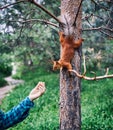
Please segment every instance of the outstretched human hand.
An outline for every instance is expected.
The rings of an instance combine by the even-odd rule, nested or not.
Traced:
[[[45,83],[43,82],[39,82],[34,89],[33,88],[29,95],[29,99],[32,101],[38,98],[45,92],[46,88],[45,87]]]

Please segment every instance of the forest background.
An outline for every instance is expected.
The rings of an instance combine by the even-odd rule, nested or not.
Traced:
[[[59,71],[52,71],[52,65],[51,60],[58,60],[60,55],[60,46],[59,42],[58,29],[54,26],[47,24],[48,19],[52,22],[56,23],[52,18],[40,9],[35,7],[30,3],[23,2],[4,9],[0,10],[0,87],[4,87],[7,83],[3,78],[12,75],[13,73],[12,77],[16,79],[22,79],[25,81],[23,85],[18,85],[8,96],[4,98],[2,102],[1,107],[4,111],[8,111],[19,102],[27,96],[31,89],[36,85],[38,81],[45,81],[47,89],[46,93],[39,100],[35,102],[35,108],[31,110],[30,116],[24,121],[18,125],[9,129],[12,130],[59,130]],[[97,0],[97,5],[94,0],[88,1],[84,0],[82,7],[82,28],[83,26],[82,36],[85,40],[82,46],[82,51],[86,58],[86,63],[87,71],[88,75],[93,76],[92,72],[97,74],[95,75],[103,75],[109,67],[109,73],[113,73],[113,31],[112,33],[113,24],[109,22],[113,21],[113,3],[109,1],[102,1]],[[104,79],[97,81],[90,81],[82,80],[81,97],[82,121],[82,130],[113,130],[113,102],[112,98],[113,96],[113,92],[112,79]],[[38,0],[37,2],[41,4],[45,7],[56,16],[60,16],[60,1],[51,0],[51,4],[49,0]],[[2,0],[0,3],[1,7],[7,4],[9,4],[16,1]],[[112,30],[105,29],[106,26]],[[99,7],[106,7],[108,10]],[[86,28],[94,28],[90,30],[90,31]],[[14,74],[14,68],[17,71]]]

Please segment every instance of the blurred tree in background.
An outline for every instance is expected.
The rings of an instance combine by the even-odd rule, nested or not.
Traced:
[[[105,0],[107,1],[101,0],[97,0],[99,1],[90,0],[92,1],[84,1],[83,4],[83,35],[85,38],[85,44],[83,44],[83,52],[86,56],[86,65],[88,69],[95,69],[95,66],[97,69],[101,69],[109,67],[112,68],[113,63],[111,59],[113,58],[112,56],[113,46],[113,39],[112,41],[113,35],[113,23],[112,25],[113,17],[113,4],[111,0]]]
[[[11,65],[12,62],[18,62],[22,64],[22,65],[31,69],[36,66],[43,66],[44,68],[52,71],[51,64],[51,60],[55,59],[55,60],[59,58],[60,49],[58,38],[58,29],[53,25],[47,24],[47,20],[48,21],[57,25],[58,25],[56,21],[39,8],[37,8],[31,3],[27,1],[22,2],[17,0],[10,1],[8,0],[1,0],[0,7],[2,7],[5,5],[15,2],[19,4],[14,4],[6,8],[4,7],[1,12],[0,17],[0,31],[1,29],[0,36],[0,70],[2,77],[10,75],[12,70]],[[83,44],[83,53],[86,57],[86,62],[87,70],[94,71],[100,69],[103,74],[103,69],[109,67],[112,71],[113,67],[113,38],[113,2],[110,0],[90,0],[88,1],[84,0],[83,3],[83,13],[82,11],[83,16],[82,20],[83,20],[82,24],[83,28],[83,38],[85,38],[85,42]],[[58,17],[60,14],[60,1],[51,0],[51,2],[47,0],[37,0],[38,3],[42,5]],[[97,122],[95,124],[92,120],[97,120],[92,118],[90,123],[86,114],[86,119],[83,127],[88,129],[89,125],[95,126],[95,128],[98,127],[98,123],[100,123],[99,126],[101,127],[100,117]],[[94,111],[97,111],[97,116],[98,114],[97,107]],[[104,112],[103,110],[103,115],[106,116]],[[88,116],[91,118],[92,114]],[[95,115],[92,117],[97,117]],[[7,75],[3,75],[7,73]],[[111,88],[110,91],[111,93]],[[112,97],[112,92],[111,95]]]
[[[59,55],[59,44],[58,39],[57,28],[46,23],[42,21],[45,20],[56,23],[56,21],[39,8],[37,8],[32,4],[28,2],[21,2],[13,5],[3,9],[1,14],[0,21],[1,35],[1,43],[2,47],[0,51],[1,53],[6,51],[4,51],[4,49],[18,59],[18,60],[23,62],[25,66],[30,66],[42,64],[45,63],[41,61],[45,61],[48,64],[47,67],[51,66],[50,60],[57,59],[58,59]],[[113,6],[112,1],[108,0],[109,1],[97,1],[91,0],[89,1],[83,1],[83,37],[85,38],[85,42],[83,45],[83,52],[86,56],[87,65],[89,69],[95,69],[95,67],[102,69],[102,67],[108,67],[112,68],[113,64],[112,57],[113,59],[112,52],[112,40],[113,34],[112,30],[113,26],[112,22],[113,18]],[[58,1],[52,0],[51,3],[46,0],[37,0],[38,3],[42,5],[55,15],[58,16],[60,15],[60,1]],[[20,1],[16,1],[2,0],[0,4],[1,8],[4,5],[10,4],[13,2],[18,2]]]
[[[50,21],[54,21],[53,19],[44,12],[37,8],[33,5],[30,3],[22,2],[24,3],[16,4],[10,8],[3,9],[0,19],[1,35],[1,41],[3,42],[2,47],[3,48],[8,48],[7,51],[9,50],[10,55],[12,54],[16,59],[23,62],[25,66],[30,66],[42,64],[46,62],[47,67],[51,64],[50,60],[57,59],[58,59],[59,55],[59,49],[58,38],[58,34],[55,28],[48,25],[46,23],[40,22],[37,20],[44,19],[50,19]],[[59,15],[60,10],[58,9],[58,5],[61,3],[54,0],[51,0],[52,4],[50,5],[48,1],[42,1],[44,0],[40,1],[39,2],[51,11],[57,15]],[[0,4],[3,5],[12,3],[12,1],[5,1],[3,0]],[[28,20],[31,22],[23,22],[21,21],[26,21]],[[3,53],[6,52],[2,49],[1,51],[3,50]],[[43,27],[42,25],[43,23]]]

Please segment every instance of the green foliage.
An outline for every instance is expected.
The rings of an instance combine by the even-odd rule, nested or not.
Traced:
[[[82,129],[85,130],[112,130],[113,128],[113,123],[112,119],[113,113],[112,115],[113,103],[113,99],[112,101],[113,94],[112,79],[104,79],[106,80],[98,81],[90,81],[92,82],[84,81],[82,84],[82,117]]]
[[[31,108],[30,114],[26,120],[14,127],[9,129],[10,130],[58,130],[59,128],[59,110],[58,112],[59,106],[58,104],[59,100],[59,75],[54,73],[55,74],[46,71],[42,68],[40,68],[24,73],[21,78],[25,80],[25,83],[22,85],[20,85],[14,89],[15,90],[11,92],[9,96],[5,98],[1,107],[4,111],[10,110],[12,107],[16,105],[29,94],[30,90],[36,85],[38,81],[44,81],[46,84],[46,93],[41,97],[37,100],[35,102],[35,106],[32,110]],[[94,81],[89,81],[83,80],[82,83],[82,91],[81,95],[82,99],[81,98],[82,104],[81,103],[82,109],[82,129],[85,130],[109,130],[113,129],[113,124],[112,120],[113,114],[112,112],[113,108],[113,99],[112,101],[113,94],[112,79],[104,79],[106,80]]]
[[[46,19],[52,22],[55,22],[52,18],[40,9],[30,3],[21,3],[8,8],[3,10],[0,20],[1,27],[4,29],[0,35],[0,53],[8,53],[14,50],[14,60],[23,61],[24,65],[27,66],[29,61],[33,61],[33,65],[39,65],[49,70],[49,61],[55,59],[59,59],[59,54],[60,48],[59,44],[57,31],[54,27],[50,28],[50,26],[43,23],[36,22],[32,21],[27,23],[22,24],[16,20],[39,19]],[[10,109],[25,97],[36,84],[40,80],[46,82],[47,90],[45,94],[37,101],[35,102],[36,106],[31,111],[30,116],[26,120],[10,130],[58,130],[59,126],[58,121],[58,95],[59,86],[58,83],[59,75],[50,73],[50,71],[46,72],[41,68],[35,69],[35,72],[30,65],[31,72],[27,72],[26,68],[19,68],[18,73],[13,77],[25,79],[25,84],[19,86],[15,88],[13,92],[9,96],[5,98],[3,103],[2,108],[6,111]],[[108,80],[98,81],[93,82],[83,81],[82,90],[82,130],[109,130],[113,129],[113,122],[112,124],[113,116],[112,111],[113,107],[113,103],[111,100],[113,96],[112,90],[112,80]],[[97,64],[101,67],[111,67],[112,69],[113,63],[113,49],[112,45],[113,41],[105,43],[105,35],[98,32],[93,32],[83,32],[83,38],[86,38],[82,48],[86,49],[86,63],[87,69],[94,70],[97,68]],[[95,5],[92,1],[83,1],[83,18],[86,17],[87,21],[83,20],[83,28],[89,28],[102,26],[106,26],[107,21],[107,17],[108,11],[100,9],[100,7]],[[42,0],[41,4],[58,17],[60,13],[60,1],[52,0],[51,1],[46,0]],[[2,61],[0,58],[0,72],[3,71],[2,75],[6,74],[9,75],[11,71],[11,69],[7,60],[4,62],[2,57]],[[12,3],[12,1],[8,1],[2,0],[0,4],[3,5],[7,4]],[[103,59],[98,59],[97,55],[100,50],[103,50],[102,55],[98,55]],[[87,53],[88,48],[91,49],[95,50],[89,54]],[[92,16],[87,19],[87,17],[94,13],[95,12],[94,16],[101,16],[99,17],[92,17]],[[108,7],[107,3],[103,4],[103,1],[101,1],[102,6]],[[105,18],[106,22],[102,19]],[[16,22],[8,21],[12,20]],[[20,72],[24,70],[24,73]],[[100,65],[103,64],[103,66]]]
[[[58,106],[58,101],[59,87],[58,82],[59,76],[55,74],[51,73],[51,74],[47,72],[41,68],[37,68],[39,69],[33,71],[33,70],[28,72],[30,73],[25,73],[22,78],[26,81],[25,82],[23,85],[18,85],[20,86],[16,87],[12,93],[10,93],[10,96],[6,97],[3,102],[2,107],[3,110],[6,111],[10,109],[20,101],[26,97],[29,93],[32,88],[40,81],[44,81],[46,84],[46,93],[41,97],[37,100],[35,102],[35,107],[32,109],[31,109],[29,117],[24,121],[15,127],[14,128],[10,128],[10,130],[48,130],[58,130],[59,125],[58,122],[58,117],[59,115],[58,110],[59,104]],[[44,73],[41,73],[42,72]]]
[[[113,62],[112,58],[113,60],[113,54],[112,56],[113,50],[113,40],[106,40],[104,43],[100,42],[96,42],[96,44],[91,47],[88,45],[90,44],[86,45],[86,41],[83,45],[83,52],[85,56],[86,64],[87,69],[90,70],[101,69],[101,70],[106,68],[110,68],[112,71],[113,67]]]
[[[0,78],[0,87],[2,87],[6,85],[7,83],[1,76]]]
[[[113,57],[113,54],[112,56],[113,52],[113,40],[106,40],[105,45],[105,49],[103,53],[104,53],[103,64],[104,62],[105,67],[108,67],[113,68],[113,59],[112,61]]]
[[[2,87],[6,85],[7,83],[4,79],[4,77],[6,77],[10,75],[11,75],[12,69],[11,65],[11,61],[9,59],[6,55],[0,55],[0,87]]]
[[[5,49],[6,47],[10,48],[14,51],[14,55],[18,60],[23,61],[23,63],[27,66],[29,61],[32,60],[34,65],[42,63],[42,58],[48,65],[48,61],[52,59],[52,60],[58,58],[59,56],[59,49],[55,49],[58,48],[59,48],[58,35],[55,28],[45,24],[46,23],[35,21],[27,22],[23,24],[17,21],[19,19],[20,21],[24,21],[24,17],[26,20],[33,19],[49,19],[51,23],[52,22],[57,22],[39,8],[29,2],[24,3],[24,2],[12,6],[11,8],[8,8],[1,12],[3,14],[0,19],[2,19],[0,21],[1,25],[6,25],[6,27],[3,26],[3,32],[5,29],[5,33],[1,34],[1,40],[4,44],[3,51],[9,49]],[[59,16],[60,12],[59,5],[60,7],[60,1],[58,1],[52,0],[51,3],[53,4],[51,4],[46,0],[42,1],[40,1],[41,4],[51,12],[58,16]],[[10,4],[14,2],[10,1],[6,1],[2,0],[1,2],[1,6],[6,4]],[[12,20],[13,18],[13,22]],[[6,28],[7,26],[7,30]]]
[[[7,76],[11,75],[12,68],[6,64],[1,61],[0,62],[0,73],[5,74],[3,75]]]
[[[1,56],[0,59],[0,75],[4,76],[8,76],[11,75],[12,69],[10,60],[5,56]]]

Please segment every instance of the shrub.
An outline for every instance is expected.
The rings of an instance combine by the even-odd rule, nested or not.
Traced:
[[[2,78],[0,78],[0,87],[2,87],[6,85],[8,83]]]
[[[4,59],[0,59],[0,75],[8,76],[11,75],[12,69],[11,65],[3,60]]]

